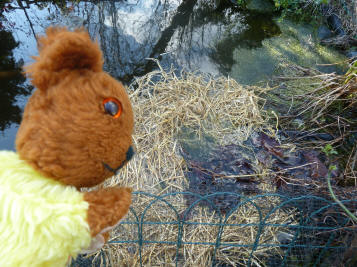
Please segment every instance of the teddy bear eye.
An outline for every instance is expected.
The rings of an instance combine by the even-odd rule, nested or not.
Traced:
[[[122,111],[122,107],[121,102],[114,98],[107,98],[103,100],[103,104],[105,112],[110,115],[114,118],[118,118],[121,115]]]

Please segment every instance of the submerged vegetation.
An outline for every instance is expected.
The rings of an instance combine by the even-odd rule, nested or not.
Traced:
[[[233,77],[238,77],[235,79],[244,84],[248,84],[255,83],[262,80],[268,80],[273,76],[279,76],[286,72],[287,66],[294,64],[304,67],[317,66],[319,70],[329,73],[338,70],[341,72],[346,71],[348,64],[342,63],[336,66],[332,63],[345,61],[345,57],[336,51],[328,47],[319,44],[315,28],[309,24],[303,23],[295,23],[286,19],[283,21],[275,21],[281,31],[279,35],[264,39],[259,46],[253,48],[241,47],[236,48],[233,53],[233,57],[236,63],[232,67],[230,74]]]

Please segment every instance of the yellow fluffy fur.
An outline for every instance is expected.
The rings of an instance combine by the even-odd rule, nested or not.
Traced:
[[[58,182],[44,177],[19,158],[16,153],[7,151],[0,151],[0,240],[1,244],[0,257],[0,267],[37,266],[65,266],[69,256],[76,256],[80,250],[90,247],[91,239],[87,218],[88,203],[83,200],[83,195],[72,186],[65,186]]]

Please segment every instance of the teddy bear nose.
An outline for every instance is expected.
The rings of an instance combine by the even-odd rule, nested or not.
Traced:
[[[126,153],[126,158],[124,162],[122,162],[122,164],[118,167],[114,169],[107,164],[103,162],[102,163],[105,168],[111,172],[113,172],[116,176],[117,174],[122,167],[132,158],[135,153],[133,148],[134,147],[130,146]]]

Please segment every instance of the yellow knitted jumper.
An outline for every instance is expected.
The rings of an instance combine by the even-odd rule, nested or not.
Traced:
[[[73,187],[64,185],[56,181],[44,177],[25,162],[20,159],[16,153],[7,151],[0,151],[0,267],[65,266],[70,255],[74,257],[83,249],[89,247],[91,240],[90,232],[87,220],[88,203],[83,200],[83,195]]]

